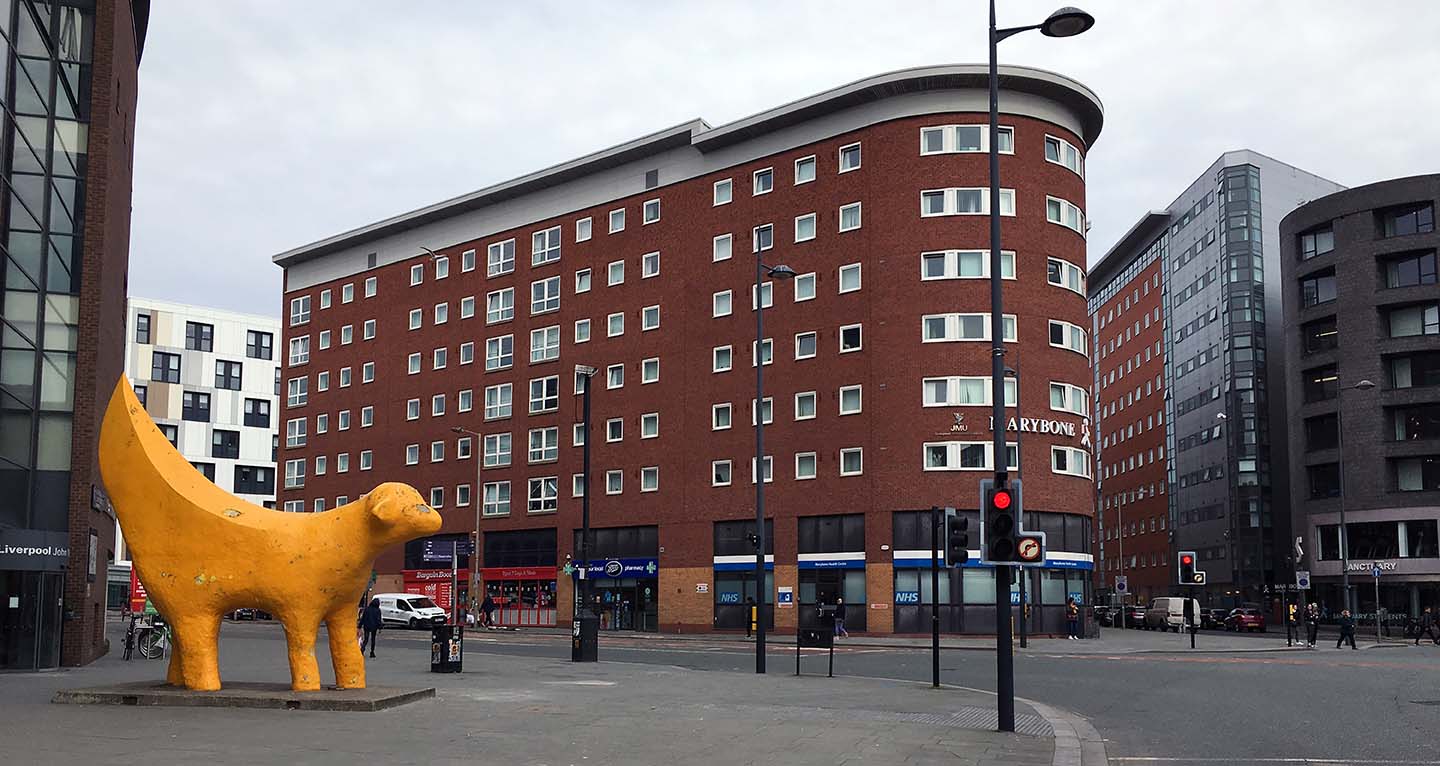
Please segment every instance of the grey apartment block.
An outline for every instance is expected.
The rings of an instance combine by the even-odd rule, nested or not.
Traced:
[[[1219,604],[1263,601],[1265,584],[1289,579],[1289,532],[1286,424],[1282,386],[1282,296],[1280,220],[1298,206],[1345,188],[1335,183],[1253,151],[1239,149],[1222,155],[1166,207],[1146,214],[1091,270],[1092,313],[1109,275],[1120,273],[1131,263],[1157,254],[1163,261],[1164,372],[1165,434],[1171,552],[1194,549],[1208,578],[1202,601]],[[1123,444],[1102,456],[1109,461],[1125,458]]]
[[[1379,568],[1379,606],[1397,623],[1425,607],[1440,608],[1440,392],[1440,286],[1437,282],[1437,250],[1440,244],[1434,218],[1440,203],[1440,174],[1383,181],[1316,199],[1285,217],[1280,226],[1284,299],[1285,392],[1291,414],[1289,438],[1293,523],[1315,583],[1317,599],[1333,613],[1343,605],[1342,571],[1348,563],[1353,603],[1363,619],[1371,619],[1376,609],[1374,570]],[[1342,511],[1348,533],[1342,538],[1340,527]]]

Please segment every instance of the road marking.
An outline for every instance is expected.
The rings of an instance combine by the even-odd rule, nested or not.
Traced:
[[[576,680],[572,681],[547,681],[542,683],[549,685],[562,685],[585,686],[609,687],[617,685],[617,682],[596,680]]]
[[[1316,766],[1436,766],[1440,761],[1333,758],[1306,758],[1300,757],[1278,758],[1249,758],[1243,759],[1223,758],[1180,757],[1111,756],[1109,761],[1132,763],[1216,763],[1239,764],[1304,764]]]

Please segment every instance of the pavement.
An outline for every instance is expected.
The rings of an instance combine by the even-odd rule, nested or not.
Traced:
[[[86,668],[4,676],[0,707],[0,737],[8,764],[334,763],[655,764],[988,764],[1082,764],[1083,739],[1099,740],[1084,722],[1052,707],[1016,704],[1017,733],[995,732],[994,698],[982,691],[865,677],[825,678],[823,664],[807,661],[806,676],[793,676],[793,666],[777,656],[768,674],[699,671],[672,665],[612,661],[573,665],[547,640],[548,657],[518,658],[484,651],[469,652],[463,674],[429,674],[425,636],[386,631],[368,673],[371,684],[436,687],[437,697],[381,712],[345,713],[279,710],[52,705],[48,701],[58,689],[164,678],[164,661],[119,660],[117,651]],[[281,631],[268,627],[227,625],[222,632],[221,669],[225,683],[286,679]],[[329,669],[323,640],[318,649],[322,669]],[[112,647],[118,647],[122,634],[112,625]]]

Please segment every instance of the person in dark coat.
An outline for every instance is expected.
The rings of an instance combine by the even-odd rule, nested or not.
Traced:
[[[1340,623],[1340,636],[1336,646],[1337,649],[1341,648],[1343,644],[1347,642],[1352,649],[1358,649],[1355,643],[1355,621],[1350,611],[1347,609],[1341,612]]]
[[[1070,640],[1079,640],[1079,609],[1073,597],[1067,597],[1066,605],[1067,637]]]
[[[481,610],[483,617],[483,627],[489,628],[493,626],[493,616],[497,606],[488,592],[486,594],[481,604]]]
[[[1319,622],[1321,617],[1321,613],[1317,603],[1312,602],[1308,605],[1305,617],[1307,625],[1307,640],[1308,648],[1314,648],[1318,636]]]
[[[361,645],[362,655],[368,649],[370,658],[376,657],[374,652],[377,634],[382,624],[380,604],[378,598],[373,598],[365,609],[360,619],[360,626],[363,632],[363,637]]]
[[[848,633],[845,628],[844,623],[846,615],[846,606],[842,598],[837,597],[836,604],[834,608],[834,635],[838,637],[848,637]]]
[[[1428,606],[1423,611],[1419,619],[1419,629],[1416,635],[1415,641],[1415,645],[1418,646],[1421,638],[1433,639],[1436,644],[1440,644],[1440,638],[1436,638],[1431,635],[1435,628],[1435,617],[1431,610]]]

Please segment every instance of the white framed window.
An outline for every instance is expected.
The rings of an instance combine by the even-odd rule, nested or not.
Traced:
[[[773,339],[767,338],[760,343],[760,358],[762,364],[769,365],[773,363]],[[756,367],[756,347],[754,341],[751,342],[752,358],[752,367]]]
[[[950,376],[946,377],[927,377],[922,380],[923,398],[923,407],[989,406],[992,402],[993,385],[990,376]],[[1016,382],[1014,378],[1008,378],[1004,380],[1005,406],[1016,406]]]
[[[341,300],[342,304],[347,304],[353,302],[354,298],[354,283],[345,283],[341,289]]]
[[[591,270],[587,268],[575,272],[575,286],[574,290],[576,294],[584,293],[590,291],[591,287]]]
[[[624,423],[623,418],[611,418],[606,421],[605,427],[606,439],[606,443],[617,443],[623,441]]]
[[[348,324],[341,327],[341,345],[349,345],[353,343],[353,325]]]
[[[332,334],[330,330],[323,330],[319,333],[318,342],[318,348],[321,350],[329,349],[331,346],[331,340]],[[292,339],[292,347],[296,339]],[[308,342],[308,335],[307,337],[307,344]]]
[[[508,368],[513,364],[513,334],[486,339],[486,357],[485,368],[487,372]]]
[[[861,264],[855,263],[841,266],[838,271],[838,292],[842,294],[861,290]]]
[[[1053,473],[1090,478],[1090,455],[1082,449],[1059,446],[1052,446],[1051,451]]]
[[[815,479],[817,474],[817,456],[815,452],[804,452],[795,454],[795,480],[806,480]]]
[[[305,446],[307,437],[308,422],[306,418],[298,418],[288,420],[286,426],[286,448],[293,448]]]
[[[1044,139],[1045,147],[1044,151],[1046,161],[1063,166],[1080,176],[1084,178],[1084,158],[1081,151],[1064,139],[1047,134]]]
[[[311,313],[311,300],[310,296],[300,296],[302,297],[291,298],[289,306],[289,322],[290,326],[294,326],[304,324],[309,322]]]
[[[609,225],[608,232],[612,234],[623,231],[625,227],[625,208],[610,211],[608,218]]]
[[[464,389],[457,392],[457,411],[461,413],[470,412],[473,408],[473,389]]]
[[[342,388],[347,388],[351,386],[352,380],[352,368],[347,366],[341,368],[338,373],[339,385]]]
[[[661,203],[659,199],[652,199],[644,202],[642,208],[642,225],[647,225],[660,221]]]
[[[323,392],[329,390],[329,377],[330,373],[327,371],[321,371],[316,374],[317,386],[317,392]]]
[[[555,276],[531,282],[531,316],[560,310],[560,276]]]
[[[644,413],[641,417],[641,428],[640,439],[647,439],[658,438],[660,417],[657,411],[652,413]]]
[[[920,131],[920,155],[926,155],[952,153],[983,153],[989,151],[988,125],[975,124],[947,125],[922,127]],[[999,126],[997,131],[998,141],[997,151],[1002,154],[1014,154],[1014,129],[1009,126]]]
[[[288,364],[292,367],[308,363],[310,351],[310,337],[308,335],[290,339],[289,346],[289,357]]]
[[[712,372],[726,372],[732,370],[733,360],[732,347],[728,345],[712,348]]]
[[[486,323],[490,324],[512,320],[514,316],[514,287],[507,287],[487,294],[487,312]]]
[[[1084,214],[1077,206],[1067,200],[1046,195],[1046,215],[1049,222],[1069,228],[1083,236],[1085,232]]]
[[[459,304],[460,310],[460,317],[462,320],[474,317],[476,301],[474,296],[466,296],[461,299]]]
[[[374,339],[376,334],[376,320],[372,319],[366,319],[362,325],[362,339],[368,341]]]
[[[362,384],[372,383],[375,379],[375,365],[373,361],[367,361],[362,364]]]
[[[532,266],[539,266],[559,261],[561,257],[561,227],[557,226],[532,233]]]
[[[558,427],[531,428],[528,434],[528,463],[533,464],[547,462],[552,462],[558,459]]]
[[[763,282],[759,288],[759,303],[766,309],[773,307],[774,300],[773,293],[773,283],[769,282]],[[752,298],[752,311],[756,310],[756,289],[752,284],[751,288]]]
[[[625,279],[625,265],[623,260],[610,262],[607,267],[607,286],[616,286],[624,283]]]
[[[448,303],[442,302],[433,306],[433,324],[437,325],[447,323],[448,321]]]
[[[757,196],[769,193],[773,190],[773,168],[765,168],[752,172],[752,195]]]
[[[989,188],[953,188],[946,188],[925,190],[921,192],[921,217],[980,215],[990,215]],[[1015,202],[1014,189],[1000,189],[1001,216],[1015,216]]]
[[[418,374],[422,368],[421,353],[412,353],[407,356],[407,374]]]
[[[544,378],[530,379],[529,384],[529,414],[535,414],[558,410],[559,394],[558,376],[549,376]]]
[[[863,447],[852,447],[840,449],[839,471],[841,476],[848,476],[861,475],[863,471]]]
[[[560,349],[560,327],[556,325],[532,330],[530,336],[530,360],[532,364],[559,359]]]
[[[804,215],[798,216],[794,219],[794,241],[798,243],[815,239],[817,231],[817,217],[815,213],[809,213]]]
[[[422,284],[424,271],[423,264],[416,264],[411,266],[410,271],[410,286],[417,286]]]
[[[798,360],[814,358],[817,354],[818,334],[812,330],[808,332],[798,333],[795,336],[795,359]]]
[[[840,207],[839,212],[839,232],[845,232],[855,230],[861,228],[862,222],[862,202],[855,202]]]
[[[457,506],[468,506],[471,501],[471,487],[467,484],[461,484],[456,487],[455,501]]]
[[[733,235],[729,233],[714,236],[712,243],[712,261],[717,262],[730,259],[732,256]]]
[[[558,507],[558,476],[529,478],[528,483],[528,492],[527,513],[554,513]]]
[[[346,431],[350,429],[351,425],[351,411],[347,409],[348,410],[341,410],[337,412],[337,431]]]
[[[500,419],[510,417],[512,412],[513,384],[508,383],[489,386],[485,389],[485,405],[484,416],[486,420]]]
[[[773,456],[767,454],[763,459],[763,479],[764,483],[772,483],[774,479],[773,462]],[[750,460],[750,480],[753,485],[756,481],[756,462],[753,456]]]
[[[993,470],[993,442],[983,442],[946,441],[948,442],[930,442],[922,445],[922,466],[924,471],[972,471]]]
[[[642,308],[642,331],[650,331],[658,329],[660,325],[660,305],[655,305]]]
[[[432,395],[432,417],[437,416],[443,416],[446,409],[446,394],[438,394]]]
[[[765,397],[760,407],[764,425],[770,425],[774,419],[774,414],[773,397]],[[755,401],[753,398],[750,403],[751,425],[756,425],[755,420]]]
[[[442,347],[433,350],[432,355],[432,369],[437,370],[446,368],[448,358],[448,350]]]
[[[512,238],[501,242],[492,243],[487,246],[487,277],[493,277],[514,272],[516,241]]]
[[[1049,323],[1049,344],[1053,347],[1064,348],[1083,355],[1087,355],[1087,339],[1085,330],[1077,325],[1060,320],[1051,319]]]
[[[800,185],[814,181],[816,178],[817,164],[815,155],[811,155],[794,160],[794,185]]]
[[[350,470],[350,457],[349,453],[338,453],[336,457],[336,473],[348,473]],[[337,502],[337,505],[342,505],[344,502]]]
[[[368,405],[361,408],[361,428],[367,428],[373,426],[374,420],[374,410],[373,406]]]
[[[921,252],[921,281],[961,279],[988,279],[990,274],[990,252],[983,250],[945,250]],[[1016,255],[1014,251],[1001,251],[1001,279],[1015,279],[1015,265]]]
[[[364,297],[367,298],[376,297],[378,286],[378,278],[371,276],[373,277],[367,277],[364,283]]]
[[[467,273],[475,270],[477,263],[477,251],[472,249],[461,252],[461,269],[462,273]]]
[[[510,481],[501,481],[499,482],[488,482],[483,485],[482,496],[482,515],[488,517],[510,515]]]
[[[445,454],[445,441],[431,441],[430,450],[430,463],[444,462]]]
[[[641,468],[641,481],[640,492],[654,492],[658,491],[659,477],[659,466],[649,466]]]
[[[769,250],[773,247],[774,241],[774,237],[773,224],[766,224],[752,228],[752,252],[760,252]]]
[[[796,421],[814,419],[817,414],[817,395],[815,391],[797,392],[794,398],[794,403],[795,411],[794,418]]]
[[[811,300],[816,297],[817,281],[816,275],[813,271],[808,273],[797,275],[794,279],[794,302],[801,302]]]
[[[839,353],[848,353],[862,350],[863,345],[862,330],[863,329],[861,323],[839,327]]]
[[[585,477],[583,473],[572,474],[572,497],[577,498],[583,498],[585,493]]]
[[[373,452],[370,450],[362,450],[359,454],[359,464],[360,470],[365,471],[371,470],[373,466]]]
[[[712,460],[711,467],[711,483],[713,487],[730,486],[732,483],[732,464],[730,460],[726,459],[724,460]]]
[[[423,310],[419,308],[414,308],[409,311],[408,318],[408,329],[412,331],[420,329],[423,324]]]
[[[285,474],[284,485],[286,489],[304,488],[305,484],[306,461],[303,459],[294,459],[285,461]]]
[[[922,342],[988,341],[992,339],[989,313],[971,314],[951,313],[951,314],[922,315]],[[1016,317],[1008,314],[1004,316],[1004,341],[1016,342]]]
[[[617,312],[607,315],[607,337],[617,337],[624,334],[625,321],[625,316],[623,312]]]
[[[660,359],[657,357],[642,359],[641,368],[642,375],[641,380],[641,384],[650,384],[658,382],[660,373]]]
[[[417,465],[419,462],[419,444],[410,444],[405,446],[405,465]]]
[[[861,146],[859,142],[841,147],[838,151],[838,173],[844,173],[861,168]]]
[[[436,256],[434,259],[434,264],[435,278],[438,280],[447,278],[449,274],[449,260],[448,256]]]
[[[1047,261],[1047,280],[1050,284],[1064,288],[1076,293],[1082,297],[1086,296],[1085,274],[1083,269],[1065,260],[1049,257]]]
[[[647,253],[642,256],[642,271],[641,275],[642,279],[648,279],[659,275],[660,271],[660,251]]]
[[[732,404],[727,403],[712,404],[712,430],[727,430],[732,427],[733,413]]]
[[[850,386],[842,386],[839,390],[839,414],[843,416],[862,413],[862,385],[852,385]]]
[[[732,179],[727,178],[713,182],[713,189],[712,206],[718,206],[728,204],[733,200],[733,184]]]
[[[607,495],[615,495],[622,494],[623,490],[623,472],[619,470],[607,470],[605,474],[605,491]]]
[[[733,308],[733,295],[732,290],[727,290],[716,292],[712,296],[712,317],[721,317],[731,315]]]
[[[624,364],[614,364],[607,367],[607,389],[618,389],[624,386]]]
[[[592,217],[585,217],[575,221],[575,242],[583,242],[592,239]]]
[[[591,320],[587,318],[576,321],[574,327],[574,342],[578,344],[588,342],[591,336]]]
[[[1050,408],[1053,410],[1072,413],[1083,417],[1088,416],[1088,393],[1084,388],[1067,383],[1050,381]]]

